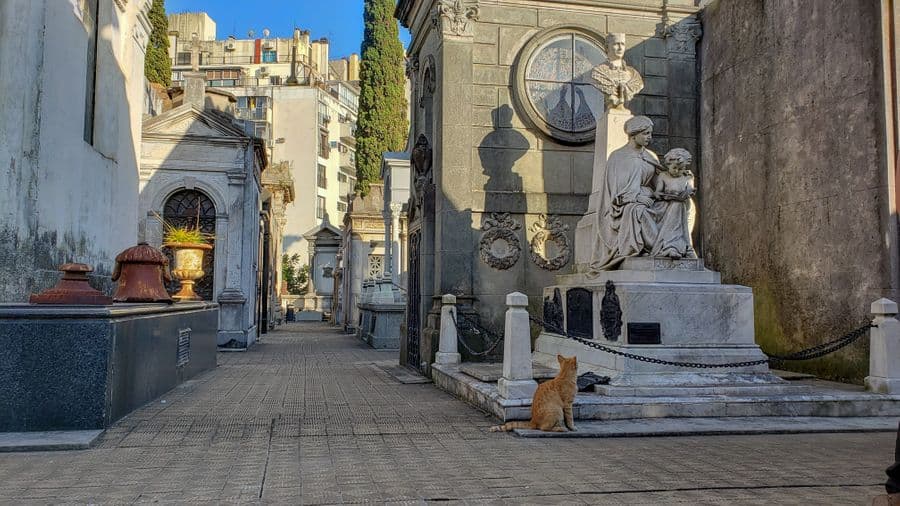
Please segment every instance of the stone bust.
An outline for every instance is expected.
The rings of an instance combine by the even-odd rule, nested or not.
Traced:
[[[615,33],[607,35],[607,48],[609,60],[595,67],[592,71],[592,77],[598,87],[605,97],[605,109],[617,108],[624,109],[627,102],[629,101],[643,89],[644,83],[638,71],[625,63],[624,58],[626,45],[625,34]]]

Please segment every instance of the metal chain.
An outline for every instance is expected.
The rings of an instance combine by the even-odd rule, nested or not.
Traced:
[[[471,325],[476,332],[482,332],[490,338],[494,338],[494,341],[489,347],[482,351],[478,352],[472,349],[465,341],[462,337],[463,331],[459,325],[454,310],[451,314],[455,328],[456,327],[458,336],[458,340],[469,354],[475,356],[485,356],[493,352],[503,340],[503,336],[500,336],[483,327],[479,324],[469,318],[464,314],[461,315],[463,319]]]
[[[726,363],[700,363],[671,361],[629,353],[605,346],[597,342],[572,335],[553,325],[545,322],[539,318],[529,315],[530,321],[553,332],[591,347],[605,352],[643,362],[681,367],[706,369],[717,368],[728,368],[747,367],[789,360],[808,360],[820,357],[838,350],[854,342],[874,326],[870,323],[854,330],[841,338],[784,356],[766,355],[770,358],[749,361]]]

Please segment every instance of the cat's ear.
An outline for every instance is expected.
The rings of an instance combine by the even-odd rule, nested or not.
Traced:
[[[564,364],[564,363],[566,359],[561,354],[557,354],[557,360],[560,365]]]

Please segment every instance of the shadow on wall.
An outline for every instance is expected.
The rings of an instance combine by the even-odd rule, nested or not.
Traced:
[[[116,58],[121,30],[117,16],[94,32],[93,26],[79,21],[68,2],[1,2],[0,10],[0,46],[0,61],[9,56],[29,67],[41,69],[37,75],[38,87],[27,72],[15,73],[0,86],[10,82],[11,97],[3,102],[18,105],[2,115],[7,125],[18,125],[15,132],[5,132],[0,142],[11,154],[6,175],[0,178],[0,187],[8,188],[0,228],[0,301],[19,302],[56,284],[60,277],[59,266],[70,261],[92,265],[91,285],[109,295],[116,285],[110,280],[116,254],[130,244],[136,236],[137,198],[125,190],[138,187],[135,144],[129,136],[133,108],[128,99],[128,79]],[[86,69],[94,91],[75,95],[52,88],[67,79],[89,79],[77,70]],[[83,181],[102,181],[91,190],[108,198],[82,198],[77,195]],[[96,135],[85,137],[85,112],[90,109],[93,126],[86,126]],[[86,50],[90,38],[95,37],[94,52]]]

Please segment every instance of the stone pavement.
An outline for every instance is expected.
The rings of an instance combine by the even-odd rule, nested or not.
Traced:
[[[396,362],[396,353],[376,351],[322,323],[297,323],[282,327],[246,353],[219,353],[219,368],[184,385],[125,418],[108,430],[93,449],[80,451],[0,454],[0,504],[256,503],[283,504],[423,503],[442,500],[457,504],[793,504],[866,505],[883,490],[884,470],[893,460],[894,433],[878,433],[589,439],[528,439],[486,430],[494,421],[428,384],[402,384],[378,366]]]

